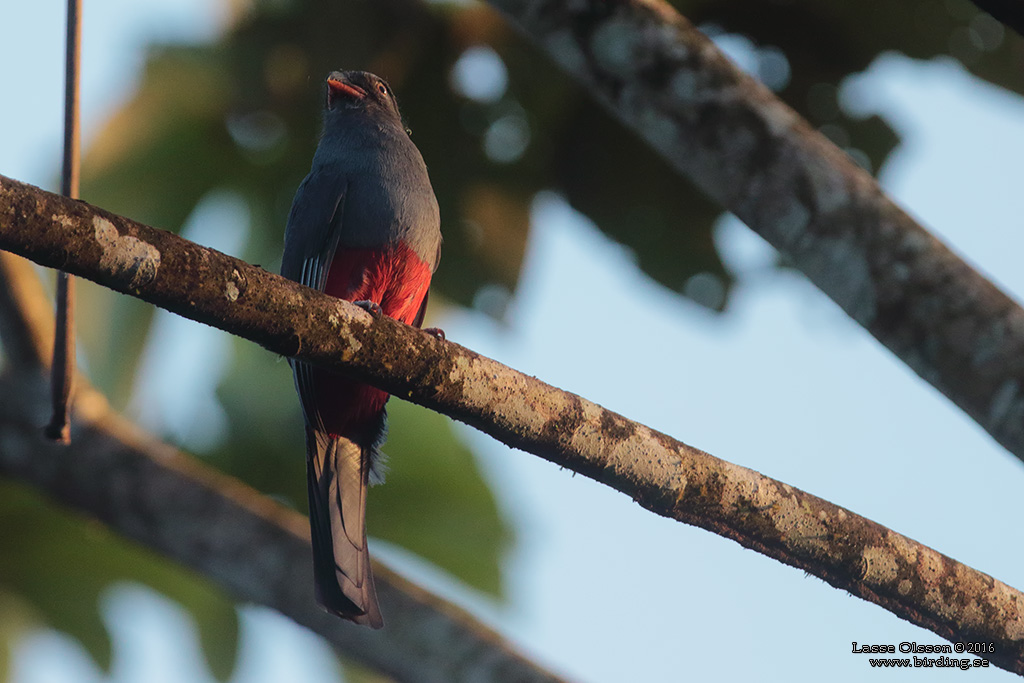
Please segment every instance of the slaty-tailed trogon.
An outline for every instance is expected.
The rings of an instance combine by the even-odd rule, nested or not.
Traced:
[[[336,297],[356,302],[369,310],[418,326],[422,321],[431,276],[438,263],[441,240],[439,211],[424,162],[404,126],[391,88],[380,78],[364,71],[333,72],[328,76],[324,129],[309,172],[296,193],[286,229],[281,275]],[[386,434],[385,392],[301,362],[292,362],[294,377],[305,419],[308,491],[317,600],[329,611],[347,619],[379,629],[383,625],[371,573],[364,521],[367,486],[381,467],[380,448]]]

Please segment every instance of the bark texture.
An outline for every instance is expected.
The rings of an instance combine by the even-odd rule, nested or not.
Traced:
[[[691,181],[767,240],[858,322],[928,382],[941,391],[1018,458],[1024,459],[1024,310],[927,231],[884,194],[874,179],[759,82],[740,71],[699,31],[661,0],[489,0],[565,69],[579,79],[595,97]]]
[[[74,401],[74,442],[68,446],[53,444],[39,430],[49,413],[45,370],[53,340],[53,320],[32,265],[10,254],[0,253],[0,338],[11,362],[0,377],[0,475],[14,477],[40,488],[62,504],[101,520],[115,531],[196,570],[239,600],[269,606],[324,637],[345,655],[401,681],[503,680],[542,683],[562,680],[516,651],[506,640],[465,611],[415,585],[378,562],[373,563],[379,599],[388,617],[387,628],[377,632],[345,622],[321,610],[314,601],[308,519],[234,479],[223,475],[145,433],[111,410],[103,396],[80,380]]]
[[[329,367],[467,423],[503,441],[609,485],[653,512],[713,531],[775,559],[804,570],[950,640],[995,642],[993,664],[1024,674],[1024,594],[927,547],[838,506],[743,467],[725,462],[568,392],[560,390],[471,351],[385,317],[375,320],[361,308],[319,293],[228,256],[118,216],[0,177],[0,246],[47,266],[58,267],[256,342],[275,352]]]

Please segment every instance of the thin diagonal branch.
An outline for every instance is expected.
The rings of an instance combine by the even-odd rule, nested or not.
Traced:
[[[875,180],[760,83],[740,71],[716,46],[662,0],[489,0],[555,61],[584,84],[593,96],[690,180],[773,245],[841,307],[916,372],[942,392],[1018,458],[1024,459],[1024,310],[928,232],[884,194]]]
[[[510,445],[530,452],[622,491],[653,512],[713,531],[777,560],[802,569],[950,640],[994,642],[993,664],[1024,674],[1024,594],[986,575],[843,508],[742,467],[727,463],[570,393],[557,389],[459,346],[384,317],[376,320],[358,307],[298,285],[239,260],[82,203],[76,203],[0,176],[0,246],[50,267],[59,266],[104,285],[261,344],[269,350],[327,367],[466,422]]]
[[[104,397],[80,380],[74,400],[76,439],[70,446],[57,445],[41,437],[38,426],[47,411],[44,376],[46,351],[52,342],[52,320],[38,314],[50,307],[31,265],[10,253],[0,253],[0,334],[6,351],[20,349],[13,358],[24,363],[8,367],[0,380],[0,473],[32,483],[61,502],[98,518],[119,533],[152,548],[201,573],[240,600],[270,606],[326,638],[342,653],[403,681],[508,680],[552,683],[562,680],[521,655],[498,634],[461,609],[428,592],[376,561],[374,567],[380,601],[389,618],[388,628],[377,632],[344,622],[318,608],[313,597],[308,519],[146,434],[110,409]]]
[[[64,444],[70,443],[70,427],[71,395],[74,388],[75,363],[74,302],[74,279],[61,270],[57,274],[56,303],[56,335],[53,345],[53,360],[51,368],[52,416],[45,432],[49,438]],[[67,0],[63,163],[62,172],[62,195],[75,199],[79,198],[80,170],[80,118],[79,114],[82,10],[82,0]]]

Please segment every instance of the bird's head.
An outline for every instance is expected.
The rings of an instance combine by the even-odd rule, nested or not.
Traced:
[[[371,115],[385,114],[402,122],[397,102],[389,85],[381,78],[369,72],[357,71],[333,71],[326,79],[327,88],[326,103],[327,112],[340,112],[363,111]]]

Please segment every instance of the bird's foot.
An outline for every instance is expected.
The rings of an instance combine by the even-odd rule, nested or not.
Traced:
[[[430,328],[423,328],[423,331],[438,339],[443,341],[447,339],[445,333],[441,328],[432,327]]]
[[[375,319],[379,318],[384,314],[379,304],[370,300],[360,300],[352,302],[357,306],[368,312]]]

